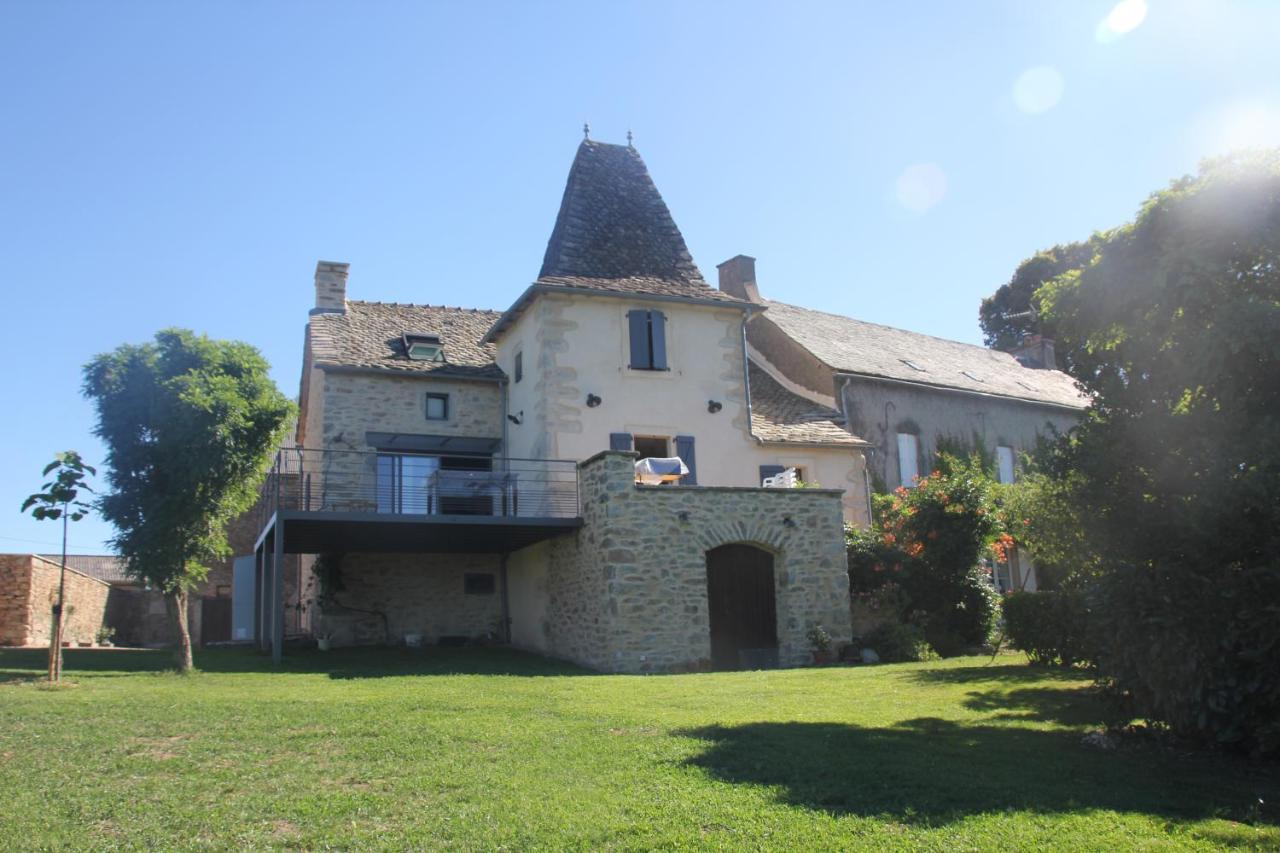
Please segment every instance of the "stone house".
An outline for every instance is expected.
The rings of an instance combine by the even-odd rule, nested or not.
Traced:
[[[48,646],[53,636],[53,607],[56,602],[61,573],[60,561],[33,554],[0,554],[0,646]],[[111,586],[107,582],[69,567],[66,574],[65,597],[66,609],[63,630],[64,643],[73,645],[94,643],[100,630],[106,623]]]
[[[851,637],[842,525],[869,521],[864,440],[849,431],[838,410],[794,389],[770,364],[749,358],[747,325],[760,306],[707,285],[636,149],[587,140],[577,151],[539,276],[504,311],[349,300],[347,264],[319,262],[306,334],[296,446],[282,451],[264,490],[266,511],[246,581],[237,573],[233,597],[253,612],[252,634],[278,657],[284,649],[286,607],[307,603],[313,632],[338,644],[503,641],[606,671],[632,672],[799,664],[809,658],[808,630],[821,623],[839,642]],[[290,554],[302,555],[304,601],[289,598],[280,566]],[[795,469],[808,488],[777,488],[776,474]]]
[[[981,450],[993,463],[1000,482],[1015,481],[1018,456],[1033,449],[1040,438],[1065,432],[1074,425],[1089,402],[1070,377],[1055,367],[1052,341],[1034,336],[1013,352],[1001,352],[762,298],[752,257],[739,255],[719,265],[719,289],[760,307],[746,328],[751,362],[771,371],[789,389],[839,411],[847,429],[868,441],[864,449],[870,478],[880,491],[911,486],[916,478],[927,473],[938,450]],[[997,566],[996,582],[1002,589],[1035,588],[1034,565],[1015,554],[1008,565]]]

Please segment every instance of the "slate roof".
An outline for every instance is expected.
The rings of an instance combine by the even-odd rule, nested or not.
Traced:
[[[1008,353],[764,299],[765,317],[834,371],[995,395],[1077,409],[1085,408],[1089,402],[1068,375],[1060,371],[1024,367]]]
[[[124,572],[125,562],[122,558],[112,555],[69,555],[67,557],[67,568],[108,583],[138,583]],[[56,565],[61,565],[61,554],[38,554],[39,557]]]
[[[618,292],[654,294],[738,302],[736,298],[709,287],[691,256],[682,235],[635,147],[585,140],[580,144],[568,177],[558,216],[546,249],[538,283]]]
[[[748,373],[751,392],[751,432],[760,440],[770,443],[820,444],[824,445],[865,446],[867,442],[848,432],[842,425],[844,421],[839,412],[820,405],[788,390],[755,363],[749,363]]]
[[[311,315],[310,334],[314,361],[317,366],[337,366],[437,374],[444,377],[496,379],[504,376],[494,359],[494,347],[479,341],[501,314],[494,311],[437,306],[357,301],[348,301],[346,313],[324,313]],[[445,362],[414,361],[408,358],[402,342],[405,332],[439,336],[444,347]]]

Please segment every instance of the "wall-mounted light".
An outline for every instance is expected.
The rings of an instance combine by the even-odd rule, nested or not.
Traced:
[[[594,408],[598,406],[602,403],[602,398],[599,396],[589,392],[586,398],[586,405],[590,408]]]
[[[522,424],[523,413],[523,409],[517,415],[509,414],[508,413],[507,418],[511,423],[518,425]]]
[[[708,412],[712,414],[718,413],[722,410],[723,406],[719,401],[711,400],[708,403]]]
[[[796,528],[796,523],[791,516],[785,516],[782,522],[785,527],[790,528]]]

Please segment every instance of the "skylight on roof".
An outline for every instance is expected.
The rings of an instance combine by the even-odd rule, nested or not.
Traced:
[[[901,358],[900,361],[913,370],[920,372],[927,372],[927,370],[909,359]]]
[[[974,381],[981,383],[985,383],[985,380],[976,375],[969,371],[965,370],[960,372],[965,376]]]
[[[1039,391],[1039,389],[1027,383],[1017,379],[1017,383],[1028,391],[1037,392]]]
[[[412,360],[434,362],[444,362],[444,348],[438,335],[406,333],[402,336],[406,354]]]

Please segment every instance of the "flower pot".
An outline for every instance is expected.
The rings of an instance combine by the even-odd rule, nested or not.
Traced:
[[[317,647],[319,651],[327,651],[331,650],[332,644],[331,638],[323,637],[317,639]]]

